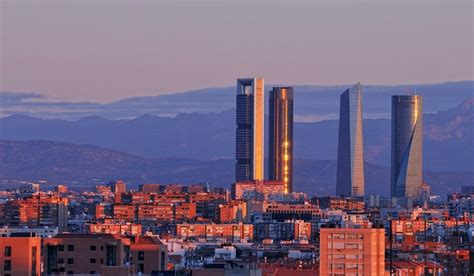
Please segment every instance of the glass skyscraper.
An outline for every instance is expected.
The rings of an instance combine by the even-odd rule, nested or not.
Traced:
[[[402,95],[400,96],[392,96],[391,157],[391,193],[392,197],[401,197],[409,199],[418,199],[420,194],[420,189],[422,185],[422,176],[423,124],[422,97],[417,95]]]
[[[236,163],[235,176],[237,181],[264,180],[264,78],[245,78],[237,80],[236,113]]]
[[[360,82],[351,88],[346,90],[340,97],[340,111],[339,126],[338,149],[337,171],[336,194],[342,196],[354,196],[359,197],[364,196],[365,179],[364,174],[363,134],[362,98],[362,90]]]
[[[293,87],[275,87],[270,91],[269,108],[269,144],[268,175],[270,180],[274,180],[283,181],[285,194],[293,191]]]

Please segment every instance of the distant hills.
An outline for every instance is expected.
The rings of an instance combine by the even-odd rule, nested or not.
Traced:
[[[200,89],[179,93],[156,96],[134,97],[108,103],[80,102],[69,102],[53,100],[36,93],[26,93],[0,92],[0,109],[2,116],[18,114],[42,118],[74,120],[93,115],[111,119],[133,118],[148,114],[165,117],[172,117],[181,113],[199,113],[222,112],[235,107],[235,86]],[[362,82],[364,94],[363,101],[365,118],[390,118],[390,111],[391,95],[414,93],[424,96],[424,112],[431,113],[450,108],[473,95],[474,81],[458,81],[434,84],[406,85],[372,85]],[[295,97],[295,117],[297,121],[311,122],[338,118],[339,102],[339,95],[352,84],[327,86],[321,85],[294,85]],[[265,90],[269,91],[272,85],[267,85]]]
[[[62,184],[67,184],[74,188],[90,188],[98,184],[105,183],[113,179],[123,179],[133,187],[143,183],[178,183],[187,184],[210,181],[217,186],[228,187],[234,181],[234,159],[221,159],[204,161],[182,158],[166,158],[148,159],[95,146],[79,145],[61,142],[41,141],[12,141],[0,140],[0,182],[4,187],[18,184],[22,181],[48,181],[44,186]],[[329,160],[317,160],[297,159],[295,163],[295,184],[296,190],[320,195],[333,194],[335,190],[336,162]],[[442,194],[459,190],[461,185],[468,185],[474,182],[474,172],[439,172],[425,171],[425,179],[432,187],[433,193]],[[389,168],[366,163],[366,189],[367,193],[389,194]]]
[[[21,141],[36,140],[62,141],[77,144],[95,145],[142,157],[151,158],[173,157],[205,160],[230,159],[234,158],[235,125],[235,110],[222,111],[224,112],[203,114],[198,113],[180,114],[173,118],[144,115],[134,119],[111,120],[96,116],[88,116],[76,121],[40,119],[21,115],[14,115],[0,119],[0,139]],[[469,98],[454,108],[434,113],[424,113],[425,142],[424,147],[424,167],[429,170],[458,171],[473,171],[474,142],[473,130],[474,126],[473,105],[473,98]],[[295,123],[294,135],[295,159],[335,160],[337,151],[338,120],[326,120],[312,123]],[[384,166],[390,166],[390,119],[365,119],[364,123],[365,157],[367,162]],[[365,98],[369,98],[366,91]]]

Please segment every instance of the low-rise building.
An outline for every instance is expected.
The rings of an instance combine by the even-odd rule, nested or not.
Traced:
[[[33,237],[28,233],[21,234],[16,232],[9,237],[0,237],[0,275],[7,276],[41,276],[41,237]]]

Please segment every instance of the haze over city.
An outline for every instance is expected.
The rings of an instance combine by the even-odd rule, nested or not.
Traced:
[[[2,38],[0,91],[17,92],[36,92],[54,101],[91,101],[106,102],[134,96],[156,95],[217,86],[234,86],[235,76],[265,76],[267,84],[292,85],[349,85],[360,81],[366,84],[418,84],[473,79],[472,1],[416,1],[280,1],[276,3],[268,1],[232,1],[228,3],[209,1],[196,3],[189,1],[129,1],[2,1],[0,33]]]

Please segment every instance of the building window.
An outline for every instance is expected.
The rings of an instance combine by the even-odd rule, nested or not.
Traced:
[[[143,251],[139,251],[138,254],[138,261],[144,261],[144,252]]]
[[[11,260],[5,260],[4,263],[4,271],[10,271],[11,269]]]
[[[96,247],[97,246],[94,245],[90,246],[90,251],[96,251]]]
[[[347,265],[346,263],[346,268],[349,269],[357,269],[358,268],[358,264],[356,264],[348,263]]]
[[[67,263],[70,264],[74,264],[74,259],[72,258],[68,258]]]
[[[58,258],[57,261],[58,264],[64,264],[64,259],[62,258]]]
[[[74,251],[74,245],[68,245],[68,251]]]
[[[69,275],[73,275],[75,273],[72,271],[68,271],[67,274]]]
[[[142,263],[140,264],[139,265],[138,272],[142,272],[143,274],[144,270],[144,264]]]
[[[359,245],[360,244],[354,243],[347,243],[346,245],[346,249],[358,249]]]
[[[37,264],[37,248],[38,247],[34,246],[32,248],[32,257],[31,270],[31,274],[32,276],[36,276]]]
[[[165,270],[165,264],[167,263],[166,256],[166,252],[162,251],[161,254],[161,270]]]
[[[11,246],[5,246],[4,252],[4,256],[7,257],[11,257],[12,251],[12,250]]]
[[[91,258],[90,261],[90,263],[94,263],[95,264],[96,263],[96,259],[95,258]]]
[[[343,254],[335,254],[334,257],[334,259],[345,259],[345,255]]]
[[[64,249],[64,245],[59,245],[58,247],[58,251],[64,251],[65,247]]]

